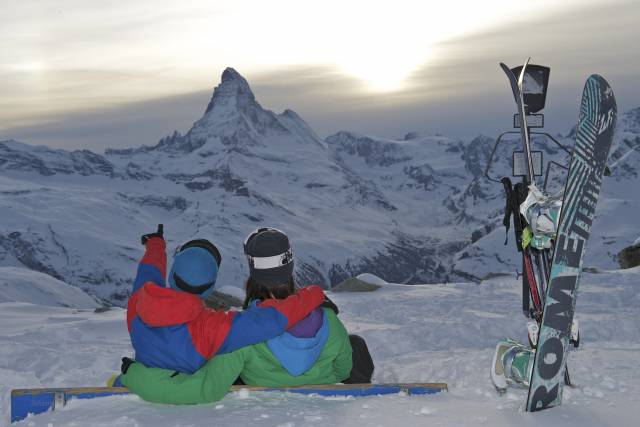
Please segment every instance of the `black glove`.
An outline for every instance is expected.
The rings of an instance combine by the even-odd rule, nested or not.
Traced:
[[[157,237],[163,238],[163,224],[158,224],[158,227],[156,232],[154,233],[146,234],[141,237],[141,241],[142,245],[145,245],[150,238]]]
[[[328,308],[332,309],[336,315],[339,314],[339,310],[335,303],[332,301],[325,295],[325,298],[322,304],[321,303],[321,307]]]
[[[126,374],[131,364],[136,363],[135,360],[132,359],[127,357],[123,357],[122,360],[121,368],[121,372],[123,375]]]

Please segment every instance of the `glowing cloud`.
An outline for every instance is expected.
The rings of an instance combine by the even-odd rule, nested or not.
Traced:
[[[233,66],[249,77],[257,73],[282,69],[289,66],[324,66],[363,83],[352,88],[352,92],[386,92],[407,89],[407,77],[430,61],[439,58],[438,43],[492,28],[504,23],[532,19],[544,14],[604,0],[569,0],[562,2],[551,0],[418,1],[402,0],[326,0],[315,2],[295,0],[187,0],[180,2],[169,0],[111,0],[96,7],[94,3],[81,0],[62,0],[55,2],[23,0],[5,5],[0,21],[3,34],[0,41],[0,90],[5,104],[12,107],[0,110],[0,126],[8,127],[55,111],[75,111],[178,94],[212,88],[224,66]]]

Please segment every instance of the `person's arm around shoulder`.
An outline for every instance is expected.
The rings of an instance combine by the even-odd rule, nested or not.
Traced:
[[[288,329],[303,319],[324,302],[325,298],[324,292],[319,286],[311,285],[300,289],[294,294],[282,300],[276,299],[269,299],[256,304],[260,308],[272,307],[287,318],[287,329]]]
[[[217,352],[219,354],[231,352],[243,347],[263,342],[278,336],[301,320],[324,302],[324,293],[319,286],[310,286],[299,290],[297,293],[282,300],[270,299],[253,305],[243,312],[234,312],[230,329],[224,342]]]

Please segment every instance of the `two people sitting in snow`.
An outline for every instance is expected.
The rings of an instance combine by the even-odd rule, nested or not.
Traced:
[[[318,286],[296,287],[293,277],[294,267],[293,256],[288,237],[278,229],[260,228],[251,233],[244,242],[244,252],[248,259],[250,274],[246,282],[246,295],[243,311],[218,311],[205,306],[204,301],[213,291],[221,261],[220,253],[212,243],[203,239],[190,241],[178,249],[168,276],[169,287],[165,286],[166,268],[166,247],[161,224],[156,232],[142,236],[145,253],[140,263],[127,309],[127,322],[136,359],[123,358],[122,374],[110,380],[109,385],[126,386],[145,400],[159,403],[188,404],[211,402],[221,399],[234,383],[255,386],[280,387],[321,384],[371,382],[374,366],[366,344],[360,336],[349,335],[337,316],[338,310]]]

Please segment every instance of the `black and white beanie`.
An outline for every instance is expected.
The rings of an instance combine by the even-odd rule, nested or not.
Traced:
[[[293,256],[288,237],[282,231],[272,228],[260,228],[249,234],[244,243],[244,252],[247,257],[249,265],[251,277],[258,283],[267,287],[275,287],[281,285],[286,284],[292,276],[294,267]]]

